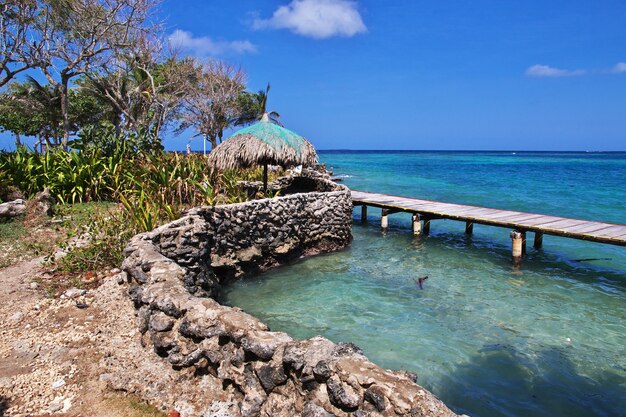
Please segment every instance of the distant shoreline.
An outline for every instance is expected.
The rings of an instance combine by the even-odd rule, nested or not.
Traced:
[[[398,153],[439,153],[443,154],[450,153],[485,154],[503,154],[507,155],[516,154],[543,154],[594,155],[600,154],[605,155],[626,155],[626,150],[618,151],[565,151],[555,150],[551,151],[539,150],[391,150],[369,149],[318,149],[317,152],[321,154],[359,153],[365,154],[374,153],[381,153],[385,154]],[[185,150],[168,150],[165,152],[185,152]],[[193,153],[203,153],[202,149],[198,151],[194,150]]]
[[[626,154],[626,150],[618,151],[566,151],[554,150],[550,151],[540,150],[381,150],[371,149],[367,150],[347,149],[318,149],[317,153],[483,153],[506,154]]]

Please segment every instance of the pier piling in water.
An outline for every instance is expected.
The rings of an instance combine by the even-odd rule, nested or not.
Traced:
[[[388,220],[389,210],[386,209],[382,209],[381,216],[381,228],[383,229],[387,229],[388,227]]]
[[[471,235],[473,232],[473,226],[474,226],[473,222],[466,222],[465,232],[466,234]]]
[[[417,213],[413,213],[412,218],[412,231],[415,236],[420,236],[422,233],[421,222],[420,215]]]
[[[517,266],[521,265],[524,251],[523,246],[524,248],[524,234],[519,231],[515,230],[510,233],[510,235],[512,242],[512,260],[514,265]]]
[[[361,223],[365,224],[367,221],[367,205],[362,205],[361,208]]]
[[[543,241],[543,233],[541,232],[535,232],[534,237],[534,248],[539,249],[542,247]]]

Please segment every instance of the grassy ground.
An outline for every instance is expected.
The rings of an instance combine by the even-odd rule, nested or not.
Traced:
[[[114,410],[124,414],[126,417],[167,417],[167,414],[148,404],[132,396],[126,396],[116,395],[105,402],[106,404]]]
[[[0,269],[11,265],[40,256],[48,255],[58,249],[57,245],[64,241],[82,227],[88,224],[96,215],[114,207],[115,203],[98,203],[86,203],[70,205],[57,206],[55,216],[50,222],[36,227],[26,227],[23,222],[23,218],[19,217],[11,220],[0,222]]]

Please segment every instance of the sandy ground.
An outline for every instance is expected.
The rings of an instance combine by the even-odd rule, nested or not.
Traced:
[[[144,353],[138,345],[139,337],[136,328],[133,308],[123,285],[118,285],[116,275],[105,278],[100,286],[74,298],[65,297],[54,299],[48,298],[41,286],[33,283],[41,274],[41,258],[0,269],[0,416],[152,416],[165,415],[150,407],[145,407],[138,401],[108,390],[104,381],[111,371],[102,366],[106,361],[124,365],[124,360],[113,360],[118,352],[126,351],[124,347],[133,346],[137,349],[132,355],[122,354],[134,359]]]

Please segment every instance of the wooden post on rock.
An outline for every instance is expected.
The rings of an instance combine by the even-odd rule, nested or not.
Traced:
[[[263,187],[264,192],[267,192],[268,182],[268,164],[266,163],[264,164],[263,175]]]

